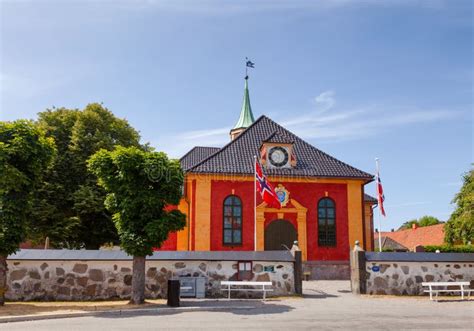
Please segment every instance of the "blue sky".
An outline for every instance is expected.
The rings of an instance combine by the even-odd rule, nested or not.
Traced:
[[[1,54],[0,73],[0,120],[35,118],[36,113],[52,106],[82,108],[89,102],[101,102],[118,116],[125,118],[156,148],[177,158],[194,145],[222,146],[229,140],[228,131],[238,119],[243,93],[244,59],[248,55],[256,64],[249,81],[252,106],[256,117],[265,114],[324,151],[365,171],[374,172],[374,158],[379,156],[386,199],[387,218],[383,220],[383,230],[389,230],[407,220],[429,214],[446,221],[454,207],[449,202],[461,186],[461,174],[469,169],[473,159],[473,6],[471,1],[354,1],[348,0],[306,1],[0,1]],[[372,195],[375,190],[373,182],[365,190]]]

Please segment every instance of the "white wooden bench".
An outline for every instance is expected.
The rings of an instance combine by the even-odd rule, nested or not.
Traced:
[[[230,295],[231,291],[254,291],[263,292],[263,299],[265,302],[266,296],[266,292],[273,291],[273,288],[267,288],[272,286],[272,282],[245,281],[221,281],[222,290],[228,290],[228,299],[230,299]],[[248,286],[258,287],[260,288],[247,288]]]
[[[430,300],[433,300],[433,293],[437,294],[436,295],[436,300],[437,300],[439,293],[460,292],[463,300],[466,293],[470,299],[470,293],[474,291],[473,289],[469,289],[470,282],[423,282],[422,285],[424,287],[428,287],[428,289],[425,289],[424,292],[428,292],[430,295]],[[460,289],[448,289],[447,286],[452,287],[457,287]]]
[[[182,292],[184,290],[191,290],[194,288],[190,286],[180,286],[180,298],[182,294],[181,290]]]

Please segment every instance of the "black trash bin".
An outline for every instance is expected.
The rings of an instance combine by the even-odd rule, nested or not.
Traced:
[[[180,305],[180,284],[179,280],[168,280],[168,288],[167,301],[167,305],[173,307],[179,307]]]

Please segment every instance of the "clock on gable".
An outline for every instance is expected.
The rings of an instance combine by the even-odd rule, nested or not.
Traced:
[[[289,147],[285,146],[273,146],[269,148],[268,155],[269,164],[273,167],[278,168],[285,167],[289,167],[289,162],[290,154]]]
[[[296,159],[293,146],[290,144],[272,144],[264,143],[260,151],[260,160],[262,165],[268,168],[290,168],[296,166]]]
[[[296,157],[295,152],[294,145],[293,141],[289,138],[278,132],[273,132],[268,138],[264,140],[260,148],[260,161],[263,166],[267,168],[292,168],[296,167]]]

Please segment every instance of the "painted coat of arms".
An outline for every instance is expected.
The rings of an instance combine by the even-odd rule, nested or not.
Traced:
[[[280,202],[282,207],[285,207],[287,204],[289,200],[289,193],[287,189],[281,184],[277,184],[279,185],[275,188],[275,192]]]

